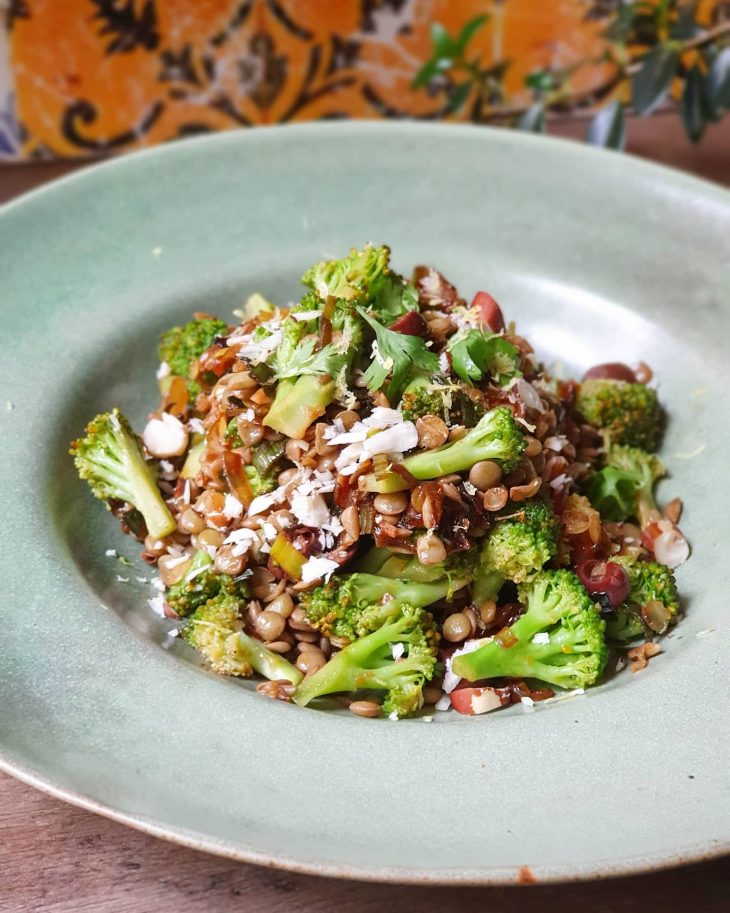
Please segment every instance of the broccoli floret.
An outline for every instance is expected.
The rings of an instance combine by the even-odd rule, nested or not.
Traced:
[[[245,465],[244,471],[252,491],[254,497],[271,492],[277,487],[277,481],[275,477],[271,476],[261,476],[253,465]]]
[[[372,300],[374,287],[389,273],[390,249],[386,246],[374,247],[367,245],[361,250],[352,249],[349,255],[340,259],[318,262],[308,269],[302,278],[302,283],[314,291],[323,302],[332,297],[346,301],[368,302]]]
[[[626,445],[652,451],[657,449],[661,433],[662,418],[661,407],[655,390],[643,384],[614,380],[593,378],[583,382],[579,388],[576,399],[576,407],[586,420],[606,434],[611,444]]]
[[[405,420],[414,421],[426,415],[434,415],[444,419],[448,425],[462,425],[467,428],[473,428],[484,415],[486,408],[480,393],[472,388],[468,389],[458,384],[447,384],[439,381],[435,378],[421,374],[406,387],[400,402],[400,409]]]
[[[604,519],[619,522],[631,517],[639,521],[643,529],[650,521],[658,509],[654,494],[655,483],[666,474],[665,466],[657,456],[634,447],[622,446],[612,446],[606,456],[606,465],[591,478],[587,486],[587,494],[592,504],[601,514]]]
[[[660,630],[652,632],[642,617],[642,610],[649,602],[659,601],[669,610],[670,616],[667,620],[667,625],[675,622],[680,609],[680,600],[675,578],[670,568],[655,561],[643,561],[631,556],[613,556],[610,561],[620,564],[628,573],[630,584],[630,592],[626,601],[617,611],[616,616],[606,621],[606,634],[610,640],[624,642],[640,636],[645,637],[651,633],[664,633],[666,625]]]
[[[162,334],[159,350],[160,359],[168,365],[172,374],[185,378],[190,398],[195,398],[200,391],[200,384],[191,378],[190,373],[194,363],[212,344],[217,336],[226,335],[228,331],[228,325],[218,318],[205,318],[192,320],[183,326],[173,327]]]
[[[111,500],[126,502],[138,510],[144,519],[149,534],[156,538],[163,538],[175,531],[176,523],[161,494],[152,468],[145,460],[141,446],[128,421],[117,408],[110,412],[97,415],[88,425],[84,437],[73,442],[69,451],[72,456],[80,478],[88,482],[94,496],[107,503]]]
[[[360,251],[354,250],[343,259],[319,262],[306,271],[302,282],[311,289],[293,311],[320,312],[312,321],[296,321],[292,315],[284,322],[284,337],[275,354],[274,372],[279,382],[273,404],[264,423],[294,439],[301,438],[311,423],[321,416],[333,400],[356,359],[361,353],[367,319],[358,314],[357,307],[365,307],[386,325],[405,312],[417,306],[415,290],[389,268],[389,248],[367,246]],[[335,334],[331,343],[318,349],[314,334],[320,330],[320,317],[327,317]]]
[[[404,467],[417,479],[423,480],[436,478],[456,472],[467,471],[476,463],[483,460],[492,460],[500,463],[504,471],[508,472],[519,464],[526,443],[519,426],[508,408],[498,407],[486,413],[475,427],[462,438],[442,447],[406,458],[403,462]]]
[[[371,613],[369,620],[373,627],[372,633],[367,633],[337,653],[318,671],[304,679],[295,692],[294,701],[304,707],[317,697],[338,692],[348,692],[373,689],[387,692],[382,711],[387,716],[399,718],[417,711],[423,704],[422,686],[436,673],[438,637],[430,613],[406,603],[391,603]],[[396,645],[403,651],[396,660],[393,649]]]
[[[485,539],[472,588],[472,600],[478,606],[495,599],[506,579],[523,584],[557,554],[560,524],[552,509],[547,503],[535,500],[524,503],[514,515],[497,523]]]
[[[271,680],[287,680],[296,686],[302,679],[302,673],[280,655],[273,652],[261,642],[247,635],[241,628],[240,613],[243,604],[237,597],[227,594],[222,594],[202,604],[183,625],[182,634],[184,640],[201,653],[215,672],[225,675],[247,677],[256,672]]]
[[[182,579],[168,588],[165,597],[170,608],[182,617],[190,615],[210,600],[223,595],[229,595],[238,599],[246,599],[249,595],[248,575],[244,573],[236,577],[216,573],[213,568],[213,560],[207,552],[199,550],[194,555],[190,565]]]
[[[425,607],[450,595],[467,584],[471,578],[467,573],[462,577],[444,576],[432,581],[415,581],[404,579],[396,579],[365,573],[354,573],[346,575],[332,577],[330,581],[301,596],[300,604],[305,610],[307,619],[312,626],[327,636],[344,637],[350,639],[357,637],[362,612],[369,607],[382,604],[385,599],[389,609],[408,604],[420,608]]]
[[[606,663],[608,652],[604,639],[604,624],[595,605],[575,574],[566,570],[542,571],[530,582],[521,586],[519,592],[526,611],[500,637],[489,639],[475,651],[456,656],[452,663],[452,672],[470,681],[500,677],[533,678],[563,688],[583,688],[596,683]]]
[[[478,329],[471,328],[459,331],[449,339],[445,350],[450,354],[452,371],[465,382],[470,384],[481,380],[488,376],[501,386],[513,378],[521,376],[519,351],[516,347],[501,336],[496,334],[488,335]]]

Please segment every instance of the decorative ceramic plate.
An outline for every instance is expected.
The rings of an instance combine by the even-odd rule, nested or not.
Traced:
[[[714,186],[628,158],[578,145],[479,128],[355,123],[255,130],[189,141],[111,162],[38,191],[0,210],[1,429],[4,476],[1,494],[0,752],[4,769],[61,798],[180,843],[248,861],[322,874],[397,881],[505,883],[534,875],[539,881],[602,877],[715,856],[730,849],[727,724],[730,611],[727,606],[730,286],[730,195]],[[177,655],[165,621],[150,613],[138,550],[76,478],[66,447],[92,414],[117,403],[139,425],[156,396],[153,382],[158,332],[197,309],[228,315],[255,289],[282,303],[296,296],[299,276],[309,263],[369,240],[391,244],[399,270],[425,261],[441,268],[465,293],[488,288],[548,361],[578,372],[594,362],[644,359],[654,367],[671,417],[664,449],[674,473],[661,494],[681,494],[687,507],[682,526],[695,552],[678,574],[688,613],[645,672],[621,674],[582,697],[473,718],[450,713],[395,723],[296,707],[264,698],[248,684],[220,679]],[[104,554],[112,547],[136,563],[128,569]]]

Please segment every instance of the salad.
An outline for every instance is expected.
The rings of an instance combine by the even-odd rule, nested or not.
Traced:
[[[391,268],[389,248],[367,246],[340,259],[318,262],[304,274],[302,300],[284,309],[254,293],[232,325],[204,312],[162,334],[158,375],[161,401],[138,438],[119,409],[96,416],[71,449],[79,474],[143,547],[142,558],[158,570],[151,607],[175,622],[180,637],[220,675],[258,678],[257,692],[302,706],[346,704],[358,716],[399,718],[434,709],[477,715],[514,702],[525,705],[595,685],[628,661],[635,672],[660,650],[657,639],[678,621],[681,606],[673,572],[690,554],[678,525],[682,505],[677,497],[660,511],[653,490],[666,471],[658,455],[663,413],[647,365],[601,364],[578,381],[553,378],[489,293],[478,292],[469,304],[435,268],[418,266],[409,282]]]

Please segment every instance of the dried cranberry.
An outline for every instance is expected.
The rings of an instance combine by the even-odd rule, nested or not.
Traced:
[[[636,383],[636,376],[634,372],[630,367],[623,363],[605,363],[591,367],[584,375],[583,380],[596,379],[606,379]]]
[[[591,595],[604,594],[614,607],[621,605],[629,595],[630,583],[626,570],[620,565],[614,562],[591,559],[580,563],[576,568],[576,573],[582,583]]]
[[[397,319],[394,323],[389,326],[390,330],[406,335],[417,336],[425,336],[427,332],[427,324],[423,317],[416,311],[410,311]]]

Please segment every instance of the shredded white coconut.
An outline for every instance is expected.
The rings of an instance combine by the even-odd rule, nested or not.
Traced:
[[[483,638],[479,639],[468,640],[446,660],[446,666],[443,684],[443,690],[448,694],[453,691],[461,679],[452,672],[452,662],[455,657],[472,652],[480,648],[484,644],[490,641],[493,638]]]
[[[108,557],[115,557],[117,556],[117,552],[115,549],[111,548],[112,549],[106,549],[104,554]]]
[[[330,512],[324,499],[321,494],[302,495],[295,492],[291,498],[290,503],[290,510],[303,525],[316,528],[320,527],[330,519]]]
[[[162,413],[159,418],[153,417],[147,424],[143,433],[143,441],[149,453],[156,458],[165,458],[182,455],[187,448],[189,439],[188,431],[180,420],[168,413]]]
[[[274,505],[279,504],[285,499],[285,491],[283,487],[280,487],[271,493],[260,495],[254,499],[248,507],[247,513],[249,517],[262,513]]]
[[[166,361],[162,361],[159,366],[156,373],[156,379],[161,380],[167,377],[171,374],[171,370],[169,365]]]
[[[338,570],[339,564],[330,559],[319,557],[311,557],[302,565],[301,574],[301,578],[304,583],[310,583],[320,579],[327,581],[334,571]]]
[[[391,650],[392,654],[394,660],[398,660],[404,655],[405,649],[404,644],[400,643],[396,643],[391,646]]]
[[[532,643],[537,644],[550,644],[550,635],[546,632],[541,632],[534,635],[532,639]]]
[[[161,617],[165,617],[165,600],[163,595],[159,595],[148,599],[148,604],[153,611]]]
[[[243,505],[234,494],[226,493],[224,499],[223,516],[229,519],[235,519],[241,516],[243,509]]]

